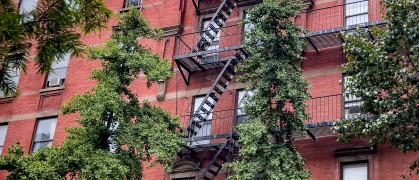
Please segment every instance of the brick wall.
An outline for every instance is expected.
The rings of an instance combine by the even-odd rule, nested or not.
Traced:
[[[36,74],[36,69],[33,61],[29,62],[27,74],[21,73],[19,84],[19,91],[22,95],[10,102],[6,102],[7,99],[0,99],[0,122],[8,123],[8,129],[2,154],[6,154],[7,147],[19,141],[25,149],[25,153],[29,153],[37,118],[57,115],[61,104],[68,102],[71,97],[82,92],[88,92],[95,82],[89,79],[90,71],[94,68],[101,68],[98,61],[88,61],[81,58],[74,57],[70,60],[64,89],[42,90],[45,83],[45,75]],[[189,87],[185,84],[175,64],[174,67],[175,75],[168,80],[165,101],[156,101],[157,84],[153,84],[152,88],[147,88],[144,77],[134,81],[130,88],[139,95],[140,100],[148,100],[154,105],[161,107],[175,115],[189,115],[194,96],[206,94],[208,89],[218,75],[220,68],[203,72],[199,71],[192,72]],[[343,75],[337,68],[345,61],[341,46],[337,46],[321,50],[317,53],[313,51],[302,52],[305,59],[301,64],[304,77],[310,82],[312,87],[309,91],[313,97],[320,97],[341,94],[342,89],[339,83]],[[333,156],[333,150],[366,145],[362,141],[345,144],[339,144],[336,140],[336,136],[318,137],[318,141],[314,142],[310,139],[302,139],[295,141],[307,163],[307,167],[313,174],[312,179],[325,179],[338,180],[340,176],[339,163],[340,159]],[[142,11],[144,16],[148,18],[151,24],[158,27],[163,27],[180,24],[184,29],[183,34],[199,31],[201,27],[199,23],[204,16],[196,16],[192,0],[147,0],[144,5]],[[368,155],[370,162],[370,179],[397,179],[408,168],[411,161],[415,160],[418,154],[412,153],[404,155],[383,145],[379,146],[376,153]],[[176,51],[175,37],[171,36],[159,41],[141,39],[140,43],[153,51],[171,60]],[[236,98],[236,89],[241,89],[247,85],[233,80],[217,105],[215,111],[235,108]],[[66,133],[64,128],[78,125],[75,121],[77,114],[59,115],[54,140],[54,145],[59,145],[64,140]],[[100,37],[96,34],[85,35],[82,39],[86,45],[97,45],[103,43],[109,36],[111,31],[100,32]],[[144,173],[144,179],[164,179],[169,177],[160,166],[146,169]],[[314,10],[342,3],[342,0],[316,0]],[[122,8],[123,0],[104,0],[108,7],[116,12]],[[247,7],[242,7],[237,10],[242,14],[233,13],[229,18],[227,25],[233,25],[241,19],[243,10]],[[303,23],[314,21],[313,18],[322,19],[330,18],[331,14],[324,16],[311,16],[306,14],[301,16]],[[325,100],[317,104],[313,104],[310,113],[314,114],[327,104]],[[213,156],[213,152],[204,156],[201,168],[205,168]],[[203,0],[200,7],[209,7],[212,1]],[[36,43],[29,49],[33,58],[35,51]],[[109,28],[115,24],[117,20],[113,19],[108,23]],[[343,23],[330,21],[328,25],[333,26]],[[314,121],[327,121],[332,119],[318,118]],[[332,108],[323,111],[328,112],[333,112],[337,110]],[[225,175],[220,174],[216,179],[224,179]],[[0,173],[0,180],[8,173]],[[340,100],[334,108],[342,106]],[[210,142],[220,142],[224,140],[213,140]],[[332,117],[340,117],[340,112]],[[320,27],[314,26],[309,28],[315,29]],[[342,11],[336,11],[337,15]]]

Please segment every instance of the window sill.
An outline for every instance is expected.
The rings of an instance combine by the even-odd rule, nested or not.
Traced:
[[[42,93],[46,93],[54,91],[64,90],[65,88],[65,86],[63,85],[61,86],[54,87],[50,87],[44,88],[39,90],[39,93],[44,94]]]
[[[0,96],[0,104],[4,104],[13,102],[13,98],[10,97]]]
[[[118,10],[119,13],[123,13],[129,11],[130,8],[128,7],[124,8]],[[139,5],[135,7],[138,9],[142,9],[140,8],[143,6]]]

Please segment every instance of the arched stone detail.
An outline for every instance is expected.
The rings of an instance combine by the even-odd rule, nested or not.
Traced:
[[[196,179],[193,177],[196,177],[199,171],[200,164],[198,159],[188,156],[184,156],[177,159],[176,159],[172,166],[171,179],[183,178],[187,178]]]

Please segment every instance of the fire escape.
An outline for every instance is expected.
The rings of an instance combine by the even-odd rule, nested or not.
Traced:
[[[233,0],[223,0],[215,12],[211,20],[207,23],[202,32],[192,47],[187,47],[188,54],[178,57],[175,61],[186,84],[189,84],[189,75],[192,71],[199,70],[205,71],[207,69],[221,66],[222,68],[217,78],[214,80],[212,85],[199,106],[190,118],[183,132],[186,133],[189,139],[193,139],[203,128],[204,124],[208,121],[211,113],[232,80],[237,71],[235,65],[239,64],[247,58],[249,54],[243,47],[239,46],[229,47],[222,50],[213,47],[211,46],[219,40],[219,36],[229,17],[235,10],[238,2]],[[223,142],[214,144],[207,146],[207,150],[211,149],[216,151],[212,159],[205,169],[200,174],[199,179],[213,180],[218,175],[222,168],[222,165],[231,158],[236,143],[231,132]],[[224,58],[219,58],[217,54],[215,57],[214,53],[218,53],[224,51],[231,54]],[[212,57],[212,62],[208,63],[206,57]],[[186,147],[186,148],[193,153],[197,153],[193,149]],[[183,70],[187,71],[188,75],[184,74]]]
[[[237,72],[235,65],[242,63],[251,55],[240,43],[243,39],[242,26],[236,25],[227,25],[227,21],[232,13],[238,13],[237,6],[240,4],[245,5],[259,3],[261,2],[256,0],[222,0],[211,19],[206,23],[204,28],[200,32],[178,35],[176,41],[176,52],[173,58],[186,85],[190,83],[190,74],[197,71],[215,70],[219,75],[214,79],[210,79],[213,83],[201,101],[190,115],[182,116],[181,122],[185,125],[183,131],[188,136],[182,139],[188,143],[180,155],[185,154],[192,155],[202,160],[205,155],[212,154],[210,162],[201,168],[197,167],[199,180],[212,180],[223,171],[227,176],[228,172],[222,165],[231,160],[238,145],[236,140],[239,136],[231,130],[234,123],[226,123],[227,121],[232,122],[236,116],[235,110],[213,111],[217,103],[233,79]],[[377,16],[380,7],[376,5],[377,0],[363,0],[312,10],[314,3],[310,0],[305,1],[301,15],[295,17],[295,21],[309,30],[310,35],[300,35],[306,42],[305,51],[313,50],[318,53],[320,49],[341,45],[343,40],[338,34],[342,31],[351,31],[358,27],[369,28],[374,25],[380,25],[385,24],[381,16]],[[308,101],[308,110],[314,120],[306,125],[314,130],[307,133],[313,138],[330,133],[330,128],[332,121],[344,117],[344,111],[342,105],[346,101],[342,94],[333,94],[322,97],[317,97]],[[207,135],[200,134],[206,127],[207,123],[215,125]],[[195,8],[199,9],[200,0],[192,0]],[[351,8],[360,11],[349,15],[347,11]],[[352,17],[361,18],[361,21],[351,22]],[[322,18],[326,13],[333,19]],[[221,38],[224,42],[220,43]]]

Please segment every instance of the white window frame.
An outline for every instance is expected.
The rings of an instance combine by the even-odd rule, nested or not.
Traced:
[[[143,4],[143,0],[124,0],[124,4],[123,8],[129,8],[130,5],[139,6],[141,6]]]
[[[218,25],[213,22],[211,23],[213,24],[215,28],[219,29],[219,31],[217,34],[211,33],[215,38],[216,39],[212,40],[207,36],[204,34],[204,33],[206,28],[210,26],[209,25],[211,21],[212,20],[207,18],[202,20],[202,35],[203,33],[204,35],[201,37],[204,38],[208,39],[206,40],[213,43],[210,44],[212,45],[208,47],[207,48],[206,50],[210,50],[219,49],[221,36],[221,29]],[[218,60],[218,53],[213,53],[211,54],[207,54],[202,56],[202,58],[200,58],[202,64],[203,63],[208,63],[217,62]]]
[[[244,108],[245,106],[244,102],[245,98],[247,98],[253,96],[256,92],[256,90],[251,90],[240,89],[236,90],[236,101],[235,116],[236,116],[235,120],[235,124],[239,124],[244,122],[248,117],[246,113]],[[244,95],[241,95],[242,94]]]
[[[36,127],[34,132],[32,145],[31,152],[34,152],[45,147],[45,146],[38,149],[35,149],[35,145],[38,143],[48,143],[48,146],[46,147],[51,147],[54,139],[56,128],[57,121],[58,117],[54,116],[56,117],[51,117],[47,118],[37,119],[36,123]],[[50,137],[49,139],[45,139],[37,140],[36,137],[37,133],[38,135],[38,131],[40,128],[39,126],[41,121],[52,121],[49,128]]]
[[[341,180],[368,180],[369,178],[369,161],[367,160],[363,161],[345,162],[342,162],[340,165],[341,173],[340,171]],[[357,172],[359,174],[354,174],[355,171],[355,173]]]
[[[21,14],[21,15],[29,13],[35,10],[37,6],[38,0],[21,0],[20,3],[19,10],[19,14]],[[33,19],[33,16],[31,15],[29,16],[24,18],[23,20],[24,22],[29,21]]]
[[[8,125],[7,123],[5,124],[0,124],[0,156],[2,153],[3,149],[6,135],[7,133]]]
[[[20,70],[22,69],[11,69],[13,70],[8,70],[8,72],[11,76],[11,78],[16,85],[17,88],[20,76]],[[4,94],[0,89],[0,97],[3,96],[4,96]]]
[[[346,26],[359,24],[364,23],[369,21],[369,4],[368,6],[369,1],[363,0],[345,0],[344,11],[345,11],[345,15],[344,19],[345,23]]]
[[[63,85],[64,85],[68,70],[69,62],[71,58],[71,53],[69,52],[64,55],[63,59],[59,59],[55,58],[55,61],[52,63],[50,71],[47,76],[47,80],[45,86],[45,87],[49,87],[49,81],[53,78],[57,78],[58,76],[61,80],[60,84]],[[65,70],[63,71],[65,71],[63,75],[60,75],[56,74],[56,72],[61,71]]]
[[[197,134],[192,136],[193,137],[207,136],[211,134],[212,118],[213,113],[211,112],[207,117],[205,122],[203,122],[196,117],[195,116],[193,120],[195,121],[201,125],[201,128],[197,128],[197,126],[194,130],[198,133]],[[201,104],[205,98],[205,94],[204,96],[195,96],[193,100],[192,113],[193,115],[197,110],[197,109]],[[210,143],[210,140],[202,140],[200,141],[195,141],[191,142],[191,145],[208,144]],[[208,98],[208,101],[211,103],[215,104],[215,102],[212,98]],[[211,108],[207,105],[205,103],[203,107],[207,109],[209,109]],[[205,114],[200,109],[199,113],[204,117]]]
[[[361,98],[362,97],[356,97],[355,95],[351,95],[348,91],[349,90],[345,90],[347,82],[348,82],[349,75],[343,75],[342,81],[343,80],[342,86],[343,102],[343,110],[344,118],[347,119],[352,119],[361,114],[361,111],[359,107],[361,106],[363,102]],[[349,94],[349,97],[346,97],[346,94]]]

